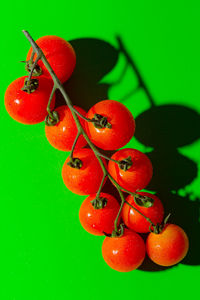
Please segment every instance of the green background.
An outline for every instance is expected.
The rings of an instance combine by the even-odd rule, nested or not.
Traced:
[[[184,263],[163,271],[150,271],[138,270],[127,273],[119,273],[109,268],[102,259],[101,248],[103,238],[90,235],[81,228],[78,217],[79,208],[84,197],[77,196],[68,191],[62,182],[61,169],[68,153],[60,152],[51,147],[44,136],[44,124],[28,126],[17,123],[9,117],[4,108],[4,94],[7,86],[16,78],[26,74],[20,60],[25,60],[29,45],[21,30],[26,28],[35,39],[45,35],[53,34],[71,40],[82,38],[95,38],[104,40],[113,46],[118,47],[116,35],[120,35],[127,50],[136,63],[154,99],[156,105],[177,104],[193,109],[197,115],[200,111],[200,94],[199,83],[200,57],[199,28],[200,10],[194,1],[152,1],[79,1],[74,3],[67,1],[44,1],[40,3],[23,1],[3,4],[1,21],[1,65],[0,86],[1,98],[0,121],[1,134],[0,155],[1,162],[0,203],[0,235],[1,239],[0,256],[0,271],[1,277],[0,300],[61,300],[70,298],[77,299],[150,299],[184,299],[198,295],[200,263],[197,259],[191,264]],[[108,91],[109,98],[122,101],[124,95],[129,94],[123,102],[132,112],[135,117],[151,107],[149,101],[142,89],[136,93],[128,93],[136,86],[137,80],[131,67],[127,71],[119,83],[113,84],[119,77],[126,60],[122,54],[113,69],[100,81],[111,85]],[[195,138],[190,142],[186,143],[177,151],[199,166],[200,141],[197,133],[198,125],[193,126],[192,119],[186,118],[178,128],[182,137],[190,135],[190,131],[195,131]],[[172,191],[182,197],[188,195],[186,200],[197,203],[200,196],[200,177],[197,173],[190,183]],[[153,150],[134,138],[128,145],[143,151]],[[195,217],[198,224],[199,209],[197,205]],[[195,230],[195,239],[199,241],[199,231]],[[171,131],[165,133],[169,144]],[[168,190],[167,183],[163,181],[164,191]],[[187,177],[187,171],[183,169],[181,173]],[[186,212],[185,223],[189,222]],[[166,176],[171,177],[173,170],[171,174],[167,172]],[[89,71],[86,66],[85,75]],[[180,212],[183,207],[179,204]]]

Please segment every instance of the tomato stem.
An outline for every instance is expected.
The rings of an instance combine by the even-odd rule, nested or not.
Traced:
[[[50,97],[48,102],[47,109],[48,114],[51,116],[51,108],[50,108],[54,93],[55,93],[56,89],[56,85],[54,84]]]
[[[98,160],[101,167],[103,171],[103,178],[98,191],[97,194],[98,195],[100,194],[103,184],[103,180],[104,182],[106,175],[113,182],[117,189],[120,195],[122,202],[121,200],[121,205],[117,216],[114,223],[115,227],[115,231],[118,232],[117,224],[123,205],[125,202],[124,196],[122,192],[122,190],[132,195],[138,195],[135,193],[133,193],[125,189],[118,184],[115,180],[108,172],[100,156],[101,156],[107,159],[112,160],[117,163],[119,163],[118,161],[111,159],[106,156],[102,155],[97,149],[91,141],[82,127],[78,117],[79,116],[89,122],[93,122],[94,121],[83,116],[73,107],[72,103],[63,86],[50,65],[44,54],[40,48],[33,39],[27,31],[24,30],[22,31],[30,43],[33,49],[33,50],[42,61],[49,72],[53,80],[54,84],[54,86],[51,94],[51,96],[55,89],[59,89],[63,96],[72,114],[78,130],[78,134],[75,140],[76,144],[78,138],[81,133],[85,139]],[[150,219],[146,217],[140,212],[138,210],[138,213],[139,213],[145,217],[151,224],[153,224]],[[49,106],[48,109],[51,114],[56,113],[50,111],[50,105],[48,102]],[[134,207],[132,208],[136,210],[137,210]],[[72,152],[71,156],[71,158],[73,154]],[[75,148],[75,144],[74,145]]]
[[[100,185],[98,191],[96,195],[96,199],[100,198],[100,194],[104,183],[105,177],[106,179],[107,174],[104,174]]]
[[[35,53],[34,49],[31,54],[31,56],[29,62],[32,63],[33,63],[33,60]]]
[[[73,107],[74,108],[72,108],[74,112],[78,115],[80,116],[78,117],[80,117],[86,121],[88,122],[92,122],[92,119],[90,119],[84,116]]]
[[[79,130],[74,141],[72,147],[70,154],[70,160],[73,160],[73,153],[77,142],[79,137],[81,134],[81,133]]]
[[[34,70],[37,65],[38,61],[41,59],[41,55],[38,55],[32,65],[30,73],[28,79],[28,81],[30,81],[33,74]]]
[[[45,119],[45,124],[48,126],[52,126],[56,125],[59,121],[59,116],[57,111],[51,111],[51,108],[50,108],[54,93],[55,93],[56,89],[57,89],[56,84],[54,84],[51,94],[49,98],[48,104],[47,106],[47,110],[48,114],[46,118]]]
[[[119,168],[123,170],[124,171],[126,171],[131,168],[132,164],[133,164],[131,156],[128,157],[120,161],[119,162]]]
[[[112,125],[108,122],[107,117],[103,116],[99,114],[95,114],[94,117],[95,118],[92,118],[91,122],[93,122],[93,125],[97,128],[101,129],[102,128],[110,128],[108,129],[112,128]]]
[[[119,193],[121,199],[121,203],[120,208],[118,212],[117,216],[114,222],[114,226],[116,234],[118,231],[118,220],[119,220],[122,209],[125,202],[125,199],[123,194],[120,188],[117,186],[117,189]]]
[[[67,161],[67,165],[68,165],[72,168],[81,169],[83,165],[82,161],[78,158],[74,158],[74,156],[68,163]]]
[[[103,154],[98,151],[95,153],[100,156],[105,158],[107,160],[113,161],[115,163],[119,165],[119,161],[118,161],[107,156]]]
[[[153,226],[155,226],[154,223],[150,220],[151,219],[147,217],[136,208],[129,203],[129,202],[125,200],[126,205],[127,204],[141,215]]]

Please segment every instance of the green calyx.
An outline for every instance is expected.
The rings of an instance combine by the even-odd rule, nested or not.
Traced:
[[[101,198],[102,197],[99,197],[95,198],[95,199],[91,201],[91,203],[95,210],[96,209],[104,209],[102,208],[106,207],[107,203],[107,199],[103,197]]]
[[[73,168],[80,169],[81,169],[82,165],[83,165],[82,161],[78,158],[71,158],[71,160],[66,164]]]
[[[150,224],[149,228],[150,232],[157,234],[160,234],[163,230],[166,225],[171,214],[169,213],[165,218],[162,223],[159,224],[158,222],[156,225],[152,224]]]
[[[111,237],[116,238],[114,237],[119,237],[123,236],[124,232],[124,224],[120,224],[119,228],[117,230],[113,230],[113,231],[111,235]]]
[[[39,85],[39,83],[37,79],[30,79],[27,77],[26,79],[25,77],[24,85],[21,90],[28,93],[28,94],[32,93],[37,90],[37,89]]]
[[[119,237],[123,236],[124,232],[124,224],[122,224],[124,223],[120,224],[119,228],[117,230],[113,230],[112,234],[108,234],[104,232],[103,233],[107,236],[113,238]]]
[[[134,200],[137,205],[148,208],[149,207],[153,206],[154,200],[152,198],[145,196],[137,194],[134,195]]]
[[[120,161],[119,162],[118,164],[120,169],[123,169],[121,170],[126,171],[131,168],[131,167],[133,163],[130,155],[128,158],[127,156],[127,158]]]
[[[28,61],[26,61],[26,63],[25,68],[28,73],[30,73],[32,70],[32,77],[33,76],[38,76],[42,75],[42,70],[40,66],[36,64],[33,70],[33,72],[32,69],[34,64],[34,62],[30,60]]]
[[[59,115],[57,111],[52,111],[54,112],[51,112],[46,116],[45,121],[45,125],[49,126],[53,126],[57,124],[59,121]]]
[[[101,128],[99,129],[106,128],[110,128],[108,129],[112,128],[112,125],[108,122],[107,117],[105,117],[99,114],[95,114],[93,119],[92,120],[93,123],[96,128]]]

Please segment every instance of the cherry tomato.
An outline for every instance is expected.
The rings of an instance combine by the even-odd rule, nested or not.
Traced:
[[[135,203],[133,195],[129,195],[126,199],[127,203],[128,202],[152,221],[155,225],[162,222],[164,215],[164,209],[162,203],[159,198],[152,194],[145,192],[141,192],[137,194],[139,195],[146,196],[152,198],[154,201],[152,206],[150,207],[146,207],[140,206]],[[126,226],[131,229],[137,232],[141,233],[145,233],[149,232],[149,228],[150,224],[146,219],[135,210],[128,205],[128,204],[124,203],[122,210],[122,218]]]
[[[114,223],[115,219],[117,216],[120,206],[118,202],[112,195],[105,193],[100,193],[100,199],[104,198],[106,202],[106,206],[102,208],[95,209],[91,202],[93,200],[96,198],[96,194],[91,195],[85,199],[80,208],[79,215],[79,217],[81,224],[86,231],[94,235],[104,235],[104,233],[106,233],[111,234],[114,229]]]
[[[62,83],[66,81],[71,75],[75,67],[76,61],[76,57],[75,52],[73,48],[70,43],[64,40],[64,39],[57,36],[50,35],[48,36],[44,36],[35,41],[39,47],[40,47],[47,59],[52,68],[59,79]],[[49,73],[48,71],[41,60],[37,64],[42,68],[43,74],[43,75],[51,78]],[[27,56],[27,61],[31,59],[30,58],[32,53],[32,48],[30,48],[30,49]],[[35,54],[34,59],[37,58]]]
[[[87,117],[91,119],[95,118],[95,115],[99,116],[104,117],[103,128],[97,124],[96,126],[93,122],[87,122],[86,126],[86,130],[89,137],[92,142],[97,146],[102,149],[107,150],[115,150],[122,147],[127,144],[134,134],[135,128],[135,122],[133,117],[131,113],[122,103],[112,100],[106,100],[99,102],[92,107],[88,112]],[[109,123],[111,128],[105,127]]]
[[[132,165],[126,170],[121,169],[118,164],[110,160],[108,166],[108,170],[111,175],[117,182],[120,185],[124,188],[132,192],[138,191],[146,187],[149,182],[150,182],[153,172],[152,165],[149,159],[146,155],[139,151],[135,149],[134,149],[126,148],[128,149],[123,149],[116,152],[114,154],[111,158],[118,161],[122,161],[127,158],[130,157]]]
[[[44,121],[47,114],[47,110],[46,110],[50,95],[53,87],[53,83],[50,79],[43,77],[34,77],[31,79],[36,79],[38,82],[38,86],[35,91],[31,92],[30,94],[22,90],[24,84],[25,78],[29,78],[26,75],[17,79],[10,84],[7,89],[5,93],[5,106],[7,111],[12,118],[17,121],[24,124],[35,124]],[[51,108],[53,108],[55,103],[55,96],[54,96],[51,103]]]
[[[180,262],[186,255],[189,247],[189,243],[187,235],[182,228],[177,225],[173,224],[167,224],[161,233],[158,234],[152,233],[149,234],[147,239],[146,244],[147,253],[150,259],[157,264],[163,266],[171,266],[176,264]]]
[[[62,176],[64,183],[69,190],[76,194],[83,195],[89,195],[97,192],[103,178],[103,172],[101,167],[93,151],[89,149],[84,148],[79,150],[74,151],[73,157],[79,159],[82,163],[82,167],[78,168],[72,167],[67,164],[70,160],[69,156],[65,162],[62,169]],[[105,159],[102,159],[105,165],[106,165]]]
[[[48,140],[50,144],[54,147],[59,150],[66,151],[70,151],[72,147],[74,140],[75,139],[78,132],[77,127],[72,114],[68,106],[64,105],[55,109],[54,111],[57,111],[59,116],[59,121],[56,125],[52,126],[45,126],[45,133]],[[75,147],[75,149],[78,149],[84,147],[87,143],[83,136],[79,136],[79,137]],[[74,106],[78,112],[79,111],[84,117],[87,113],[81,108],[77,106]],[[79,120],[83,128],[84,128],[85,124],[85,121],[81,118],[79,118]]]
[[[102,247],[102,251],[103,257],[106,263],[113,269],[120,272],[128,272],[133,270],[139,267],[142,263],[145,257],[145,245],[143,240],[141,236],[135,232],[127,229],[125,229],[123,236],[119,237],[105,237]]]

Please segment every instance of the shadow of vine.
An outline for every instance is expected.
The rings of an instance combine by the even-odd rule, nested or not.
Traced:
[[[136,90],[143,89],[147,96],[152,107],[140,114],[136,119],[137,128],[135,136],[143,145],[152,147],[153,149],[148,155],[152,162],[154,169],[154,175],[148,189],[155,191],[162,201],[164,205],[166,214],[171,211],[172,215],[170,222],[180,225],[188,234],[190,242],[190,247],[188,255],[181,263],[192,265],[200,265],[200,244],[198,241],[198,236],[200,232],[199,215],[199,198],[194,201],[190,201],[190,195],[186,195],[182,197],[178,195],[178,190],[190,184],[197,176],[197,164],[189,158],[180,153],[179,149],[184,146],[189,145],[196,141],[200,138],[200,117],[198,113],[190,108],[185,106],[175,104],[166,104],[161,106],[157,106],[142,77],[132,56],[127,51],[121,38],[117,35],[118,49],[103,40],[88,38],[83,38],[70,41],[77,54],[77,64],[74,72],[72,76],[64,85],[67,92],[73,103],[82,107],[87,110],[93,105],[99,101],[108,98],[108,91],[112,84],[100,83],[99,81],[116,66],[120,55],[124,55],[129,65],[138,79],[138,86]],[[147,258],[139,269],[145,271],[159,271],[167,269],[154,264]],[[108,181],[103,190],[114,193],[118,199],[118,196],[115,189]],[[59,106],[66,103],[58,92],[56,105]]]

